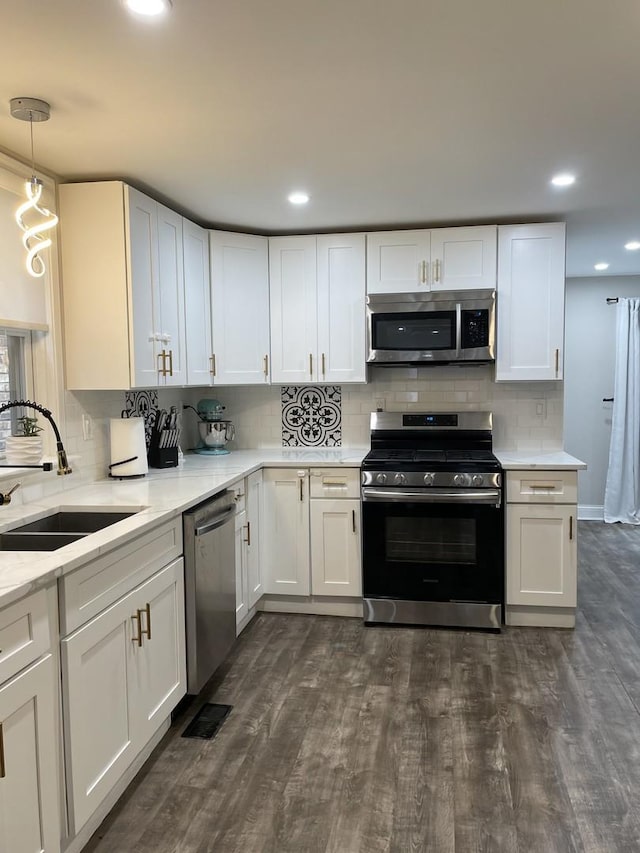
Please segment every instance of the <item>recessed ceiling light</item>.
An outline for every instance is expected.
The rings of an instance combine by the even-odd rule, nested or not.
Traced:
[[[559,187],[566,187],[572,185],[576,179],[574,175],[569,173],[561,173],[552,177],[551,182],[554,186]]]
[[[594,269],[600,271],[601,271],[605,270],[609,268],[609,263],[603,262],[599,262],[594,265]]]
[[[166,13],[171,7],[171,0],[123,0],[125,6],[128,10],[137,14],[148,16],[156,16]]]
[[[626,243],[624,247],[626,249],[631,251],[635,251],[640,249],[640,241],[634,240],[631,241]]]
[[[291,204],[298,205],[303,205],[309,202],[310,197],[308,193],[301,191],[296,191],[298,192],[293,192],[288,196],[288,200]]]

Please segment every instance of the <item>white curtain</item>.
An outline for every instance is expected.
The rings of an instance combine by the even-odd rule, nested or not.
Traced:
[[[616,351],[613,414],[608,469],[604,502],[604,521],[609,522],[621,522],[640,525],[640,298],[620,298],[617,305],[616,334]]]

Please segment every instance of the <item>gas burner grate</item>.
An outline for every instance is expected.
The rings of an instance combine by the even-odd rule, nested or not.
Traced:
[[[438,462],[445,461],[445,455],[444,451],[432,450],[420,450],[415,452],[414,459],[417,462]]]
[[[466,461],[494,461],[495,458],[491,452],[479,450],[454,450],[446,452],[446,460],[451,462]]]
[[[412,450],[372,450],[367,457],[367,461],[378,461],[382,462],[393,461],[412,461],[414,455]]]

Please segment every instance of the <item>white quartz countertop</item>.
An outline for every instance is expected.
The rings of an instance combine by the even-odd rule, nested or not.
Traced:
[[[76,509],[99,508],[122,511],[133,510],[136,514],[53,552],[0,551],[0,606],[4,606],[38,588],[140,535],[146,530],[180,515],[186,510],[221,491],[261,467],[358,467],[369,448],[299,449],[282,448],[235,451],[223,456],[210,456],[186,454],[183,467],[160,470],[150,469],[149,474],[141,479],[126,481],[106,479],[61,492],[30,504],[13,503],[0,509],[0,533],[43,517],[58,509]]]
[[[587,464],[563,451],[545,452],[537,451],[502,451],[494,449],[494,453],[505,470],[522,470],[535,469],[558,470],[582,470],[587,468]]]

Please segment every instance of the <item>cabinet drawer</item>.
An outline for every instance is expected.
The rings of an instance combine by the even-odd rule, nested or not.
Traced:
[[[182,519],[179,517],[150,531],[71,573],[60,581],[60,603],[61,635],[68,634],[112,604],[169,562],[182,554]]]
[[[507,503],[552,503],[573,504],[577,503],[577,472],[564,470],[543,471],[538,469],[529,471],[507,471]]]
[[[5,608],[0,611],[0,683],[4,682],[49,650],[51,644],[47,592],[43,589]]]
[[[360,469],[349,468],[319,469],[311,468],[310,473],[310,498],[329,498],[333,499],[344,498],[360,498]]]

